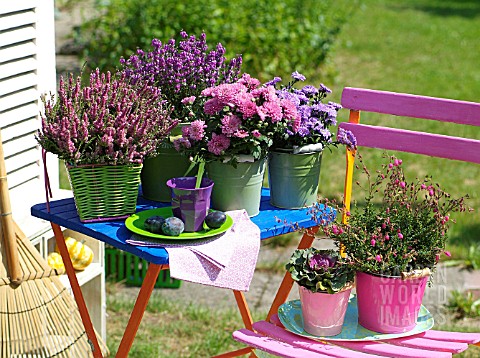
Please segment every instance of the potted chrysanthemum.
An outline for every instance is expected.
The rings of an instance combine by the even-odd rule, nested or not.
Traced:
[[[405,179],[402,160],[392,156],[388,164],[383,165],[376,178],[372,178],[370,172],[363,166],[369,182],[364,206],[345,213],[348,219],[347,223],[335,223],[325,227],[324,233],[343,248],[357,270],[357,278],[356,285],[359,316],[359,324],[371,330],[384,333],[396,333],[409,331],[415,327],[425,288],[430,275],[435,269],[441,255],[449,255],[445,248],[449,226],[454,221],[451,217],[451,213],[469,210],[465,203],[466,196],[454,198],[428,177],[410,182]]]
[[[164,43],[157,39],[152,40],[152,50],[148,52],[140,49],[128,59],[121,59],[122,69],[128,77],[135,82],[145,81],[151,85],[157,87],[168,104],[173,107],[171,117],[179,122],[178,126],[167,139],[158,141],[159,151],[158,155],[145,161],[141,176],[143,195],[150,199],[165,202],[170,201],[170,191],[166,184],[168,179],[185,175],[191,163],[187,157],[174,150],[172,143],[175,137],[181,134],[181,127],[195,120],[197,113],[203,110],[199,101],[193,101],[206,88],[225,83],[235,82],[238,78],[242,61],[241,56],[237,56],[228,61],[225,56],[226,49],[220,43],[213,49],[209,49],[206,40],[206,36],[204,32],[198,37],[189,35],[184,31],[180,31],[181,40],[177,41],[173,38]],[[192,104],[187,109],[186,103]]]
[[[202,108],[201,113],[196,113],[197,118],[189,125],[182,128],[182,137],[174,141],[176,149],[192,157],[194,161],[205,162],[207,174],[215,183],[212,195],[212,207],[223,211],[245,208],[250,216],[258,215],[267,153],[272,143],[272,127],[284,119],[291,120],[297,116],[297,111],[293,102],[277,96],[272,86],[262,86],[259,80],[244,73],[239,80],[230,84],[223,84],[205,89],[198,98],[189,100],[192,106],[198,101]]]
[[[336,250],[321,250],[311,247],[311,248],[295,250],[286,266],[293,280],[298,284],[304,327],[305,331],[316,336],[337,336],[341,331],[349,301],[350,294],[354,284],[355,272],[351,263],[348,258],[343,258]]]
[[[325,99],[331,90],[321,83],[318,88],[311,85],[305,85],[296,89],[296,84],[306,80],[305,76],[297,72],[293,72],[291,81],[286,85],[277,87],[281,79],[277,77],[266,84],[273,87],[278,97],[289,100],[294,103],[299,115],[292,120],[285,118],[280,122],[276,124],[273,130],[273,143],[269,155],[268,166],[270,194],[270,203],[277,207],[293,209],[309,206],[316,202],[319,183],[322,154],[325,149],[343,142],[343,136],[334,141],[334,134],[329,130],[337,124],[337,113],[341,109],[341,105],[330,101],[326,102]]]
[[[85,221],[94,221],[127,216],[135,212],[142,165],[144,158],[156,154],[158,138],[165,138],[177,123],[169,118],[170,111],[164,102],[158,89],[145,83],[134,85],[122,74],[101,73],[98,69],[91,73],[88,85],[82,85],[80,76],[75,79],[71,74],[67,81],[60,79],[58,94],[42,95],[45,110],[41,115],[42,125],[36,136],[38,142],[46,152],[56,154],[66,164],[80,220]]]

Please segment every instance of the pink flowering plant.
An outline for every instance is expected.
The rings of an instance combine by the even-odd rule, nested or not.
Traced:
[[[189,36],[185,31],[180,31],[181,41],[177,41],[173,38],[164,43],[157,39],[152,40],[152,50],[147,52],[138,48],[137,53],[127,59],[121,58],[122,69],[133,82],[146,81],[151,85],[160,89],[163,97],[173,108],[172,117],[182,122],[190,122],[195,119],[195,114],[201,110],[201,103],[195,100],[204,89],[224,83],[232,83],[238,79],[242,63],[242,57],[239,55],[228,61],[225,56],[226,50],[220,42],[214,49],[209,49],[206,40],[206,34],[202,33],[198,38],[193,35]]]
[[[273,86],[262,86],[259,80],[244,73],[239,80],[230,84],[223,84],[207,88],[203,90],[200,97],[194,100],[201,103],[202,111],[196,114],[196,119],[188,126],[182,127],[182,137],[173,142],[176,149],[193,157],[194,161],[209,161],[216,160],[227,161],[234,165],[243,154],[258,159],[265,157],[272,143],[272,129],[284,119],[288,121],[292,120],[298,116],[297,110],[294,103],[287,99],[279,98]]]
[[[292,119],[284,117],[280,123],[276,124],[274,131],[273,144],[272,149],[287,150],[295,152],[306,152],[321,151],[325,148],[342,144],[348,145],[353,147],[357,144],[354,136],[350,132],[344,131],[335,140],[331,128],[337,126],[337,117],[338,111],[342,108],[340,104],[326,100],[327,95],[332,92],[329,88],[322,84],[317,87],[311,85],[307,85],[297,88],[297,84],[306,80],[305,76],[296,71],[291,74],[292,80],[286,85],[278,85],[282,78],[276,77],[265,85],[275,87],[275,92],[279,98],[288,100],[295,104],[298,115]]]
[[[158,140],[167,136],[176,123],[169,118],[170,110],[165,104],[158,89],[145,84],[133,85],[126,78],[125,74],[113,75],[97,71],[91,73],[88,85],[82,86],[80,76],[75,79],[71,74],[66,82],[61,78],[57,95],[43,96],[44,112],[41,116],[42,125],[36,136],[38,143],[47,151],[55,154],[69,165],[96,164],[107,164],[111,165],[141,163],[145,157],[155,154]]]
[[[311,247],[306,249],[299,249],[295,250],[286,266],[287,271],[290,272],[292,279],[299,285],[306,288],[312,292],[320,292],[332,294],[353,286],[355,274],[352,264],[349,258],[344,258],[335,250],[322,250]]]
[[[333,224],[324,227],[324,233],[335,241],[339,247],[343,247],[358,271],[371,273],[398,276],[417,270],[428,270],[433,272],[442,254],[451,255],[446,249],[447,234],[450,224],[454,222],[450,215],[455,212],[470,211],[465,202],[469,195],[453,198],[428,176],[408,183],[404,174],[402,160],[392,156],[388,164],[384,164],[374,180],[364,164],[363,171],[367,175],[368,185],[364,207],[356,207],[354,212],[347,212],[347,224]]]

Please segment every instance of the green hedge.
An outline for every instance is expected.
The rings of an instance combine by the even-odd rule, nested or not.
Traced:
[[[219,41],[227,48],[227,57],[242,53],[244,60],[243,71],[267,81],[274,76],[283,76],[287,78],[295,69],[308,77],[314,76],[323,62],[343,23],[356,5],[358,1],[342,0],[235,0],[231,1],[221,0],[110,0],[97,3],[98,14],[82,25],[80,39],[85,45],[83,56],[90,68],[98,67],[102,70],[111,70],[117,67],[120,56],[127,57],[138,48],[150,50],[151,39],[156,38],[165,41],[172,37],[178,37],[181,29],[192,35],[198,35],[204,30],[210,47],[215,46]]]

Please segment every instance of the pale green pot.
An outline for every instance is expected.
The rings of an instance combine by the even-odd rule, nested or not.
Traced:
[[[235,168],[231,165],[217,161],[206,163],[206,172],[208,177],[214,181],[214,185],[211,198],[211,207],[217,210],[224,211],[245,209],[250,217],[257,215],[260,209],[261,193],[263,178],[266,167],[266,157],[265,159],[249,162],[238,163],[237,168]]]
[[[322,152],[318,152],[301,154],[295,154],[283,152],[270,152],[268,156],[268,176],[270,191],[270,201],[271,205],[281,208],[290,209],[297,209],[312,205],[317,202],[317,195],[319,184]]]

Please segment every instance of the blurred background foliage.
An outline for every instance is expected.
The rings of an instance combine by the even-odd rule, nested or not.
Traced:
[[[210,49],[220,42],[226,47],[228,59],[237,54],[242,54],[244,62],[243,71],[266,81],[276,76],[288,78],[291,73],[296,70],[309,77],[317,77],[331,47],[343,24],[356,7],[358,2],[350,0],[285,0],[281,1],[261,0],[198,0],[194,1],[164,0],[97,0],[95,6],[95,14],[89,14],[89,18],[81,27],[75,40],[83,45],[82,57],[90,69],[98,67],[103,71],[108,70],[113,71],[119,64],[119,58],[129,56],[138,49],[151,50],[151,42],[154,37],[166,42],[173,37],[179,39],[179,31],[184,30],[190,35],[199,35],[205,31]]]

